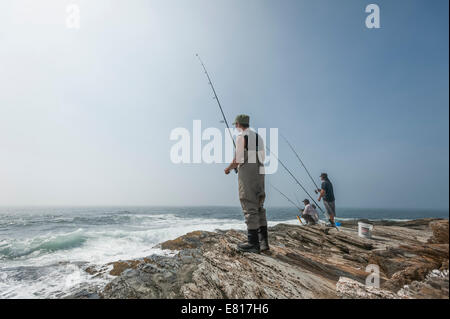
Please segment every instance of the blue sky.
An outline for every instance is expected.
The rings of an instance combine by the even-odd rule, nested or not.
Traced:
[[[219,113],[194,53],[201,54],[211,73],[226,113],[230,120],[238,113],[249,113],[254,127],[276,127],[294,144],[313,175],[327,171],[335,185],[338,206],[449,209],[449,103],[448,0],[376,1],[381,10],[381,29],[367,29],[365,7],[372,2],[359,0],[327,1],[203,0],[179,1],[59,1],[5,0],[0,8],[0,205],[238,205],[236,176],[224,176],[224,164],[174,165],[170,160],[170,131],[177,127],[192,128],[192,121],[200,119],[205,127],[221,127]],[[311,185],[289,149],[280,141],[280,157],[312,191]],[[281,169],[267,179],[293,197],[297,187]],[[66,29],[66,8],[70,2],[80,6],[81,26],[79,30]],[[268,205],[287,205],[282,197],[268,188]]]

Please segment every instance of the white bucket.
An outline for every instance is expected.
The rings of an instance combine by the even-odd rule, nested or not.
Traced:
[[[370,239],[372,235],[373,225],[364,223],[362,222],[358,222],[358,233],[359,237]]]

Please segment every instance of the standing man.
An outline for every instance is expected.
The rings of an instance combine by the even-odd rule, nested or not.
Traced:
[[[238,175],[239,197],[248,231],[248,241],[238,245],[238,250],[245,252],[259,253],[261,251],[269,250],[266,211],[264,207],[265,195],[265,191],[264,156],[265,150],[262,138],[255,132],[249,129],[250,119],[248,115],[238,115],[233,123],[239,132],[236,141],[236,152],[233,161],[225,170],[225,174],[229,174],[233,170],[238,168]]]
[[[327,173],[322,173],[320,176],[322,182],[321,187],[321,189],[317,191],[320,193],[318,200],[319,202],[323,197],[323,202],[329,217],[330,224],[328,225],[334,227],[335,225],[334,219],[336,215],[335,210],[335,199],[334,195],[333,186],[328,177]]]

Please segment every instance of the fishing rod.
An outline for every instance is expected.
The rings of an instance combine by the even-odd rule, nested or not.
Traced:
[[[296,156],[307,173],[314,185],[315,185],[317,191],[318,190],[320,189],[314,180],[310,173],[301,159],[299,155],[291,144],[284,135],[281,134],[282,137],[289,146]]]
[[[272,152],[268,146],[265,147],[268,149],[268,150],[282,166],[289,174],[294,180],[303,190],[313,202],[320,210],[326,217],[327,215],[324,211],[309,193],[305,188],[293,174],[281,160]]]
[[[301,210],[303,209],[300,207],[294,202],[286,195],[280,190],[270,183],[270,186],[273,188],[285,198],[298,209]]]
[[[203,68],[204,72],[207,76],[208,82],[212,90],[214,95],[214,99],[216,100],[225,124],[229,133],[231,139],[233,143],[234,149],[236,149],[236,143],[234,139],[229,125],[223,110],[222,106],[218,97],[215,89],[209,74],[202,60],[199,55],[200,54],[195,54]],[[236,173],[238,172],[237,168],[233,169]]]
[[[273,185],[274,184],[269,183],[271,187],[272,187],[277,191],[284,197],[300,211],[302,211],[302,209],[298,206],[286,195]],[[304,225],[304,224],[301,219],[300,216],[297,215],[297,218],[302,225]]]
[[[213,84],[208,72],[202,60],[199,55],[200,54],[196,54],[197,57],[199,61],[203,68],[204,72],[206,75],[210,86],[214,94],[214,98],[217,102],[223,118],[225,124],[227,128],[231,138],[233,142],[234,148],[236,148],[236,144],[233,138],[233,136],[229,125],[225,115],[219,99],[216,93],[216,91]]]

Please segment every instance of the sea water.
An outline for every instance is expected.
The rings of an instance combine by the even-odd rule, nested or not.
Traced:
[[[154,254],[172,254],[157,248],[157,244],[195,230],[213,231],[217,229],[245,229],[242,213],[238,207],[67,207],[37,208],[0,208],[0,298],[60,298],[69,295],[84,284],[103,286],[111,279],[108,275],[97,276],[91,275],[84,270],[89,266],[97,268],[114,261],[145,257]],[[338,216],[344,219],[358,218],[379,219],[410,219],[430,217],[448,218],[448,212],[442,211],[359,209],[337,209]],[[270,226],[280,223],[298,224],[297,211],[292,208],[268,208],[267,213]]]

